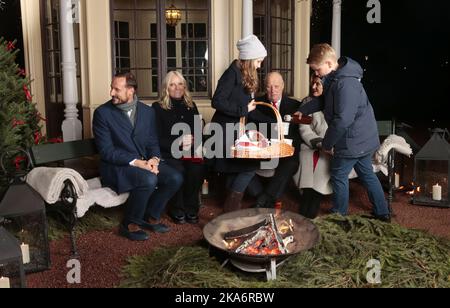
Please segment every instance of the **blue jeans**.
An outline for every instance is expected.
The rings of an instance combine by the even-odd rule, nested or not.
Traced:
[[[333,207],[331,211],[343,215],[347,215],[349,200],[349,181],[348,177],[353,167],[358,175],[358,176],[368,193],[369,199],[373,206],[374,214],[377,215],[386,215],[390,214],[383,190],[379,180],[373,171],[371,160],[372,155],[367,155],[367,156],[356,158],[344,158],[334,157],[331,161],[331,182],[333,189],[332,201]]]

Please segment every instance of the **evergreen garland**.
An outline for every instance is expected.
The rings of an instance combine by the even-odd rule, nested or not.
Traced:
[[[229,265],[223,268],[218,260],[210,256],[207,248],[201,246],[160,248],[146,256],[136,256],[129,259],[127,264],[122,270],[122,281],[120,287],[129,288],[258,288],[433,288],[450,288],[450,240],[440,239],[420,231],[407,229],[395,224],[387,224],[379,221],[358,216],[343,217],[338,214],[319,218],[314,221],[320,231],[322,241],[312,249],[292,257],[283,265],[279,267],[276,281],[266,282],[265,274],[245,273]],[[366,280],[370,269],[367,264],[372,258],[381,262],[381,284],[371,284]]]

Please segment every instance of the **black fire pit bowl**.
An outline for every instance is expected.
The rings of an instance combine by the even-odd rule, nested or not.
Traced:
[[[281,211],[281,216],[283,220],[292,220],[294,227],[294,243],[287,245],[289,253],[280,255],[256,256],[236,253],[227,249],[224,239],[224,235],[228,232],[245,228],[256,224],[264,220],[270,214],[276,214],[276,209],[269,209],[251,208],[225,214],[218,217],[210,222],[204,227],[203,232],[205,238],[210,245],[230,255],[230,258],[240,260],[245,262],[266,264],[271,262],[274,258],[278,262],[312,248],[320,241],[320,235],[317,227],[311,221],[300,215],[289,211]]]

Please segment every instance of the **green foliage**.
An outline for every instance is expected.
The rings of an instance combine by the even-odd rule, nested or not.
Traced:
[[[162,248],[147,256],[139,256],[131,258],[123,270],[123,279],[121,287],[156,287],[197,288],[213,287],[224,288],[234,287],[245,288],[370,288],[375,287],[390,288],[395,287],[450,288],[450,242],[426,234],[420,231],[410,230],[394,224],[386,224],[379,221],[356,216],[346,217],[333,215],[315,220],[321,234],[321,242],[313,249],[291,258],[286,263],[279,267],[277,280],[273,282],[265,282],[265,275],[258,275],[241,272],[229,265],[222,269],[217,260],[210,257],[207,248],[200,247]],[[372,259],[381,261],[381,285],[368,284],[366,276],[368,272],[367,262]]]
[[[16,57],[18,50],[11,49],[11,44],[0,37],[0,138],[0,155],[7,153],[11,153],[4,160],[6,171],[10,173],[16,171],[15,159],[24,154],[20,154],[15,150],[20,149],[26,150],[35,143],[35,136],[41,132],[40,117],[35,105],[31,101],[31,94],[27,93],[30,88],[30,80],[22,76],[22,71],[15,62]],[[0,182],[0,198],[8,184],[5,176],[2,176]],[[27,163],[22,161],[18,164],[19,169],[24,169]]]
[[[75,235],[79,235],[85,233],[93,231],[99,231],[110,230],[118,226],[123,217],[123,211],[120,207],[108,209],[105,209],[98,206],[94,206],[88,211],[85,216],[78,220],[75,229]],[[53,213],[47,213],[49,228],[49,240],[57,240],[69,235],[66,224],[61,217],[57,215],[53,215]]]

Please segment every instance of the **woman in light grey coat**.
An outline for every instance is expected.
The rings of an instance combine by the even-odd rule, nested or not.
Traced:
[[[320,111],[312,114],[312,123],[308,125],[304,124],[300,125],[300,134],[304,142],[301,146],[300,154],[300,164],[299,169],[293,177],[298,188],[302,190],[302,197],[300,207],[300,214],[304,216],[312,219],[316,217],[320,209],[320,203],[324,195],[332,194],[332,187],[330,181],[330,160],[329,156],[321,151],[321,144],[326,132],[328,128],[323,112]],[[322,96],[323,88],[320,77],[312,76],[311,81],[311,95],[315,97]],[[307,104],[308,98],[304,104]]]

